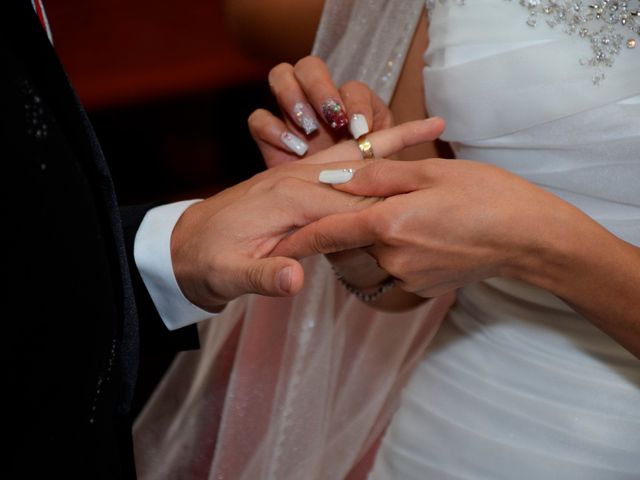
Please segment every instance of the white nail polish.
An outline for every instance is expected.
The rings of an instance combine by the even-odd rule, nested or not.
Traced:
[[[351,116],[349,128],[353,138],[357,139],[363,135],[367,134],[370,131],[368,123],[364,115],[360,114],[355,114]]]
[[[293,108],[293,114],[295,119],[298,124],[304,131],[307,136],[319,128],[319,125],[312,108],[310,105],[302,102],[297,102]]]
[[[340,169],[338,170],[325,170],[321,171],[318,178],[321,183],[334,184],[339,184],[348,182],[352,179],[355,171],[354,169]]]
[[[283,132],[281,135],[281,139],[282,143],[286,146],[293,152],[299,156],[303,156],[306,152],[309,146],[302,140],[298,137],[289,132]]]

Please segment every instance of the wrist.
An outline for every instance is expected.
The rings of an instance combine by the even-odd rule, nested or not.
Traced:
[[[570,297],[576,286],[576,282],[589,276],[594,272],[603,268],[603,252],[608,252],[612,247],[611,242],[620,241],[595,221],[578,209],[569,204],[563,203],[547,210],[548,214],[531,223],[532,227],[529,231],[536,231],[537,235],[531,235],[520,253],[514,255],[503,272],[504,276],[513,278],[547,290],[562,298]]]

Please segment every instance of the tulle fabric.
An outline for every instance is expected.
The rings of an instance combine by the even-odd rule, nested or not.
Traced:
[[[425,0],[325,0],[322,14],[312,53],[325,59],[332,73],[335,83],[339,85],[351,80],[359,80],[367,83],[387,104],[392,96],[408,49],[425,4]]]
[[[180,354],[136,422],[134,431],[137,468],[140,479],[327,479],[364,478],[369,466],[367,453],[381,436],[396,406],[398,394],[453,301],[452,295],[432,300],[418,308],[404,313],[381,313],[360,302],[338,284],[326,260],[322,256],[305,260],[306,286],[301,294],[291,299],[276,299],[258,296],[246,296],[230,304],[223,314],[201,325],[201,350]]]

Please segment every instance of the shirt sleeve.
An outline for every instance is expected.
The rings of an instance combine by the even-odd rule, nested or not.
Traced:
[[[182,213],[191,205],[201,200],[197,199],[171,203],[154,208],[148,211],[142,221],[135,237],[134,248],[134,259],[143,281],[160,316],[169,330],[174,330],[212,317],[216,314],[204,310],[193,304],[184,296],[176,280],[172,265],[170,246],[171,235],[174,227]]]

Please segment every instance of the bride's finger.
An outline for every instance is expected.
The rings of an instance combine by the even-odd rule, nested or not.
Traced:
[[[304,92],[300,86],[294,74],[294,67],[287,63],[282,63],[270,70],[268,78],[271,90],[284,114],[308,136],[319,128],[319,123],[313,108],[309,103]]]
[[[307,143],[302,139],[289,130],[284,122],[267,110],[262,109],[258,109],[251,114],[248,119],[248,124],[250,132],[264,157],[268,167],[272,167],[287,160],[286,156],[281,155],[285,153],[290,154],[292,153],[300,157],[304,156],[308,149]],[[279,156],[273,154],[282,152]]]
[[[349,118],[349,130],[353,138],[357,139],[362,136],[370,132],[373,126],[373,120],[374,116],[371,90],[363,82],[353,81],[347,83],[340,88],[340,94],[345,103]]]
[[[335,132],[342,132],[349,122],[347,115],[345,106],[340,94],[332,79],[331,75],[325,63],[320,58],[312,56],[307,56],[297,62],[294,68],[294,75],[300,86],[316,111],[320,113],[327,125]]]
[[[375,223],[371,220],[371,216],[357,212],[344,212],[330,215],[308,224],[293,232],[278,244],[270,254],[274,256],[284,256],[297,259],[320,253],[327,254],[360,248],[372,247],[376,239],[375,230]]]
[[[367,121],[371,131],[379,130],[391,127],[393,124],[393,117],[391,111],[381,98],[368,86],[362,82],[358,81],[350,81],[340,87],[340,93],[346,105],[350,121],[350,129],[354,138],[358,138],[357,132],[354,134],[353,116],[359,113],[363,114]]]
[[[373,132],[364,138],[370,142],[375,158],[385,158],[395,154],[406,148],[438,138],[444,130],[445,125],[444,120],[439,117],[433,117],[428,119],[407,122],[388,129]],[[363,153],[355,139],[342,142],[332,147],[317,153],[300,161],[309,164],[363,160]]]

